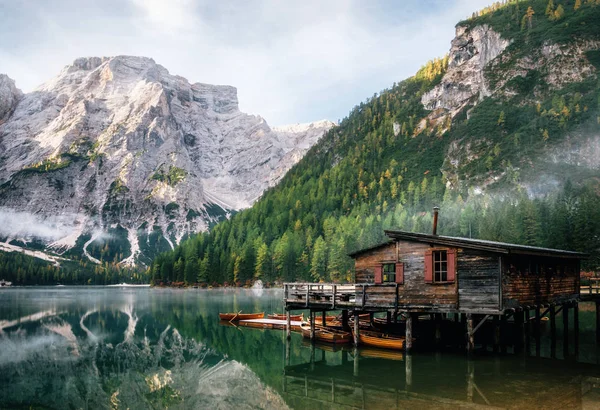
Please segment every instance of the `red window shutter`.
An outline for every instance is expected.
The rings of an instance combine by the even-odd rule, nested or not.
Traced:
[[[454,249],[449,249],[447,252],[447,281],[451,282],[455,281],[456,273],[456,250]]]
[[[396,274],[395,279],[396,277],[396,283],[401,284],[403,284],[404,280],[404,267],[403,263],[396,263]]]
[[[427,250],[425,253],[424,260],[424,274],[425,282],[428,283],[432,283],[433,281],[433,254],[431,250]]]
[[[374,267],[374,280],[375,284],[381,284],[383,281],[383,269],[382,265],[378,265]]]

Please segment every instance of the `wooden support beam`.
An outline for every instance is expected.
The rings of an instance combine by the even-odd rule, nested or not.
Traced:
[[[578,357],[579,353],[579,311],[578,302],[575,302],[573,306],[573,311],[574,333],[574,342],[575,356]]]
[[[412,330],[413,324],[413,314],[408,314],[407,318],[406,319],[405,342],[405,349],[408,354],[412,349],[412,344],[413,334]]]
[[[565,358],[568,357],[569,353],[569,318],[568,313],[569,315],[569,309],[568,305],[564,305],[563,308],[562,312],[563,322],[563,354]]]
[[[336,305],[336,301],[337,289],[337,285],[335,284],[331,285],[333,286],[332,305],[332,309],[334,309],[335,311]]]
[[[539,357],[541,353],[541,328],[540,330],[541,324],[540,307],[538,304],[535,309],[535,325],[534,323],[535,328],[534,330],[535,334],[536,352],[536,356]]]
[[[466,318],[467,316],[467,351],[470,353],[474,351],[474,333],[473,322],[473,318],[471,313],[467,313]]]
[[[500,319],[500,332],[499,336],[500,348],[501,353],[505,354],[507,351],[507,340],[506,342],[507,326],[508,328],[507,322],[509,315],[514,315],[515,313],[514,311],[510,313],[502,315]]]
[[[596,341],[597,345],[600,345],[600,300],[596,300],[595,304],[596,316]]]
[[[359,313],[358,311],[354,311],[354,333],[353,331],[354,337],[354,345],[357,346],[358,346],[359,342]]]
[[[359,375],[359,355],[358,350],[355,346],[353,353],[354,357],[353,362],[353,373],[354,377],[358,377]]]
[[[437,346],[441,345],[442,341],[441,327],[442,319],[442,314],[435,314],[435,341]]]
[[[550,331],[551,343],[551,356],[552,358],[556,358],[556,309],[554,305],[550,306],[550,313],[549,311],[550,319],[550,323],[551,327]]]
[[[286,338],[289,340],[291,337],[291,318],[290,311],[286,309]]]
[[[493,349],[494,353],[498,353],[499,351],[500,339],[500,317],[496,315],[493,318],[494,332],[494,336]]]
[[[326,311],[324,311],[326,310],[322,311],[322,326],[327,326],[326,317]]]
[[[346,310],[342,310],[342,329],[349,332],[351,330],[349,324],[348,310],[344,309]]]
[[[515,353],[522,351],[523,347],[525,343],[524,339],[525,335],[524,336],[525,331],[524,326],[524,315],[523,311],[518,311],[515,315],[514,320],[515,318],[515,325],[516,331],[514,337]]]
[[[314,342],[315,338],[315,325],[316,317],[315,312],[311,310],[310,313],[310,340]]]
[[[530,313],[529,308],[524,309],[524,314],[525,320],[524,318],[525,328],[525,350],[527,355],[531,354],[530,353],[530,332],[531,328],[530,317]]]
[[[391,319],[392,315],[390,311],[387,311],[386,314],[386,321],[387,325],[390,325],[391,323]]]

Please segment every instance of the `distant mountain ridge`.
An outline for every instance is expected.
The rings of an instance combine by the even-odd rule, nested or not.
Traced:
[[[34,229],[16,234],[0,230],[0,239],[77,256],[84,255],[88,260],[133,263],[148,261],[158,252],[170,249],[188,234],[204,231],[232,213],[251,206],[267,187],[274,185],[333,124],[328,120],[276,132],[261,117],[242,113],[238,107],[237,90],[233,87],[188,82],[185,78],[170,74],[164,67],[145,57],[119,56],[80,58],[62,70],[60,74],[30,93],[22,94],[7,76],[0,74],[0,212],[25,212],[36,216],[40,221],[60,215],[73,215],[72,225],[51,238],[40,238]]]

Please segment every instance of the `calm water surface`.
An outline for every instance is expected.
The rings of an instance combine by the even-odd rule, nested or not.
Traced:
[[[544,329],[541,357],[510,353],[494,355],[481,352],[470,360],[460,352],[416,353],[410,357],[373,350],[336,349],[307,343],[296,333],[288,345],[281,331],[226,326],[218,322],[218,311],[282,311],[282,290],[196,290],[92,288],[56,288],[17,288],[0,290],[0,408],[104,409],[189,408],[292,408],[296,409],[397,408],[489,408],[600,409],[600,368],[594,336],[592,306],[580,305],[581,332],[578,356],[564,359],[560,342],[558,359],[550,359],[550,342]]]

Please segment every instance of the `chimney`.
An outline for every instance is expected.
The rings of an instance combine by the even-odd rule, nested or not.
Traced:
[[[435,235],[437,235],[437,229],[438,217],[438,213],[440,208],[437,206],[436,205],[433,209],[433,230],[432,234]]]

